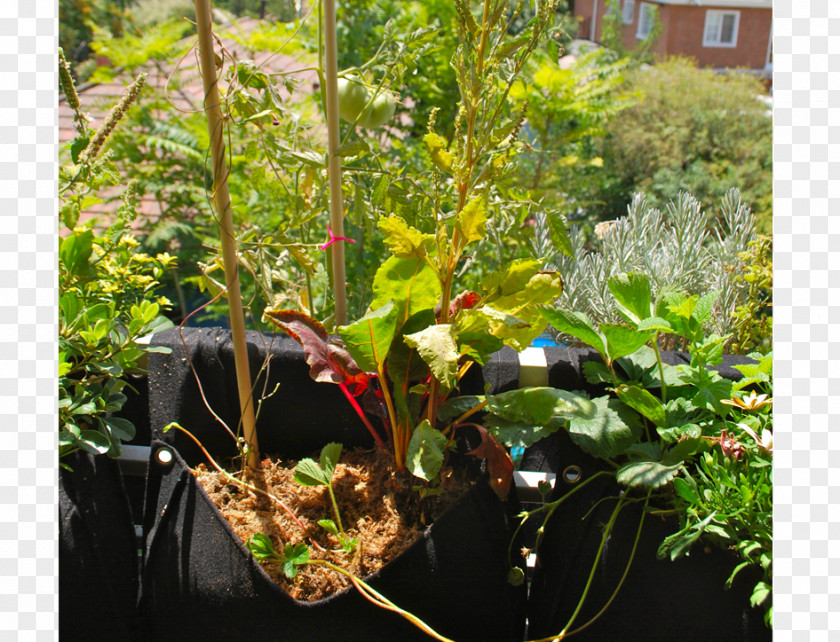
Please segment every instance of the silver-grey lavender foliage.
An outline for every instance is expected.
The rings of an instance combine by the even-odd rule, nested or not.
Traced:
[[[575,252],[574,259],[554,250],[551,246],[544,213],[536,216],[533,249],[535,256],[546,257],[546,269],[558,269],[564,280],[564,292],[555,304],[564,309],[584,312],[596,323],[621,321],[608,287],[610,276],[631,271],[644,273],[650,277],[654,298],[668,287],[699,296],[715,290],[721,291],[707,329],[722,336],[730,332],[733,324],[732,313],[745,299],[748,286],[737,278],[742,263],[737,254],[747,251],[749,242],[756,237],[754,218],[749,208],[741,202],[740,192],[732,187],[720,203],[720,217],[709,215],[692,195],[681,192],[664,212],[650,207],[644,194],[635,195],[624,218],[597,225],[595,247],[591,252],[584,248],[584,237],[579,228],[571,227],[570,236]]]

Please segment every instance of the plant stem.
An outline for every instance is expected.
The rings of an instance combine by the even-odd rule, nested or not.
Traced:
[[[624,505],[624,498],[622,495],[617,503],[604,530],[600,544],[583,592],[577,605],[569,620],[560,633],[561,637],[565,636],[579,613],[591,587],[592,581],[597,570],[599,561],[608,538],[614,526],[614,524],[620,510]]]
[[[657,361],[660,377],[661,389],[662,403],[667,404],[667,388],[664,373],[664,368],[658,344],[658,340],[659,332],[657,331],[654,336],[654,339],[652,344],[654,349]]]
[[[341,144],[338,107],[336,13],[335,0],[323,0],[324,23],[325,63],[324,75],[325,79],[326,111],[328,132],[329,166],[328,172],[330,195],[330,221],[333,234],[337,237],[344,237],[343,218],[343,202],[341,188],[341,157],[337,154]],[[343,242],[336,242],[332,247],[333,288],[335,303],[335,325],[343,325],[347,323],[346,283],[345,266],[345,247]]]
[[[258,467],[259,455],[252,395],[243,310],[238,272],[237,248],[233,228],[231,203],[228,188],[220,94],[217,82],[212,30],[212,20],[209,0],[195,0],[201,68],[205,94],[205,107],[210,137],[211,156],[213,163],[214,186],[213,199],[219,217],[219,230],[222,249],[231,330],[234,352],[235,367],[244,437],[248,448],[246,465],[254,470]]]
[[[379,447],[384,449],[385,445],[381,438],[371,424],[366,415],[356,400],[347,388],[347,387],[343,382],[338,384],[344,394],[373,437]]]
[[[344,529],[341,521],[340,514],[336,498],[333,490],[332,483],[327,486],[333,507],[335,513],[337,526],[340,533],[344,534]]]
[[[334,571],[347,577],[358,591],[367,599],[377,606],[398,614],[432,637],[440,642],[455,642],[439,634],[413,614],[402,609],[379,593],[363,580],[357,577],[350,572],[327,561],[323,560],[307,560],[302,564],[324,566]]]

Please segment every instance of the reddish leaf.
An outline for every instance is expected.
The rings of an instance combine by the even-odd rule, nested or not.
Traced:
[[[315,381],[345,384],[352,387],[355,395],[367,388],[367,376],[359,367],[347,351],[342,346],[329,342],[329,337],[323,326],[316,320],[303,313],[292,310],[274,310],[264,313],[273,323],[302,345],[307,363],[310,367],[310,375]]]
[[[514,465],[509,455],[501,444],[481,426],[474,424],[469,424],[478,429],[481,436],[481,441],[480,445],[466,454],[484,458],[487,462],[490,479],[490,485],[499,498],[504,501],[508,494],[513,480]]]

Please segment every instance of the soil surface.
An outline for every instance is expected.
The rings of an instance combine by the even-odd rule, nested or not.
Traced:
[[[276,550],[282,551],[286,543],[309,545],[310,559],[324,559],[362,578],[378,570],[412,544],[432,520],[469,490],[469,482],[448,470],[442,474],[442,487],[447,491],[422,500],[414,486],[421,481],[406,473],[397,473],[392,454],[381,449],[344,451],[333,475],[333,487],[346,535],[357,540],[356,550],[350,554],[342,550],[337,539],[317,524],[320,519],[336,519],[327,486],[304,487],[293,480],[296,462],[269,457],[262,461],[261,468],[248,482],[273,496],[274,500],[232,482],[221,473],[202,464],[195,469],[196,478],[245,544],[258,532],[269,536]],[[293,581],[284,576],[281,563],[263,563],[264,571],[295,599],[315,601],[350,586],[350,581],[340,573],[315,565],[301,565]],[[302,528],[276,500],[280,500],[297,518]],[[311,458],[318,460],[317,452]]]

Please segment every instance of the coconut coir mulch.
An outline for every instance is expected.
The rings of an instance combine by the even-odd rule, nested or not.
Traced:
[[[434,519],[466,493],[471,485],[464,477],[447,469],[443,470],[441,486],[446,492],[422,499],[414,485],[419,481],[406,473],[397,473],[393,455],[381,449],[369,450],[344,451],[333,475],[333,487],[346,535],[357,539],[357,549],[350,554],[342,550],[337,540],[317,524],[320,519],[336,519],[326,486],[308,487],[296,483],[293,478],[296,461],[265,458],[249,483],[279,499],[293,512],[309,534],[305,533],[277,502],[232,482],[221,473],[200,464],[194,471],[198,481],[245,544],[258,532],[269,536],[276,550],[282,551],[286,543],[309,545],[311,559],[324,559],[351,572],[361,578],[377,571],[411,545]],[[265,572],[295,599],[313,601],[326,597],[349,586],[351,582],[344,576],[320,565],[301,565],[293,581],[284,576],[280,563],[263,563]],[[311,545],[313,538],[325,551]]]

